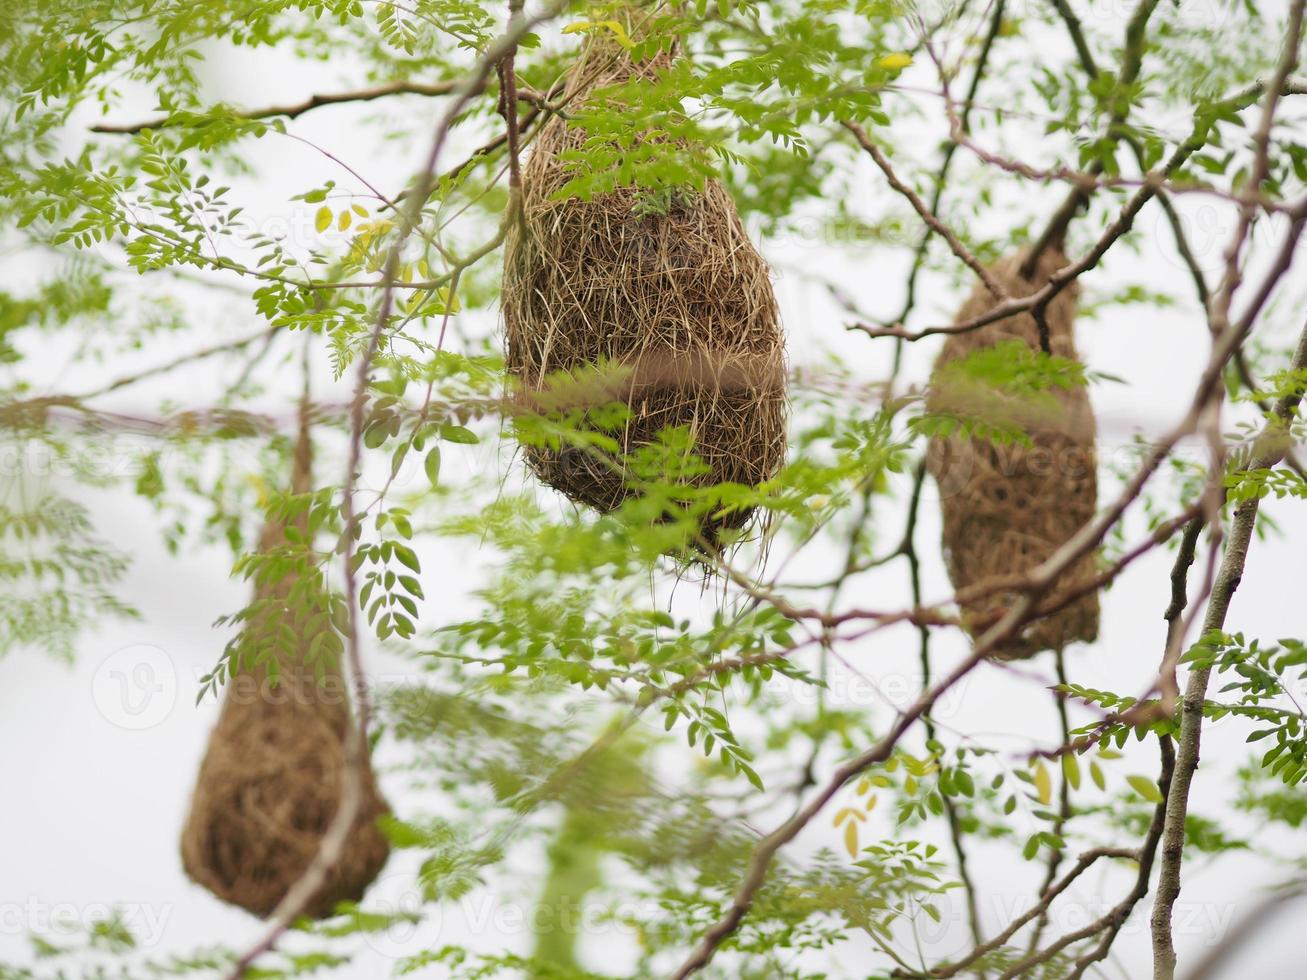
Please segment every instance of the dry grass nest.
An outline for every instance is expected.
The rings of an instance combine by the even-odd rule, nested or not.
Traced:
[[[926,462],[940,489],[945,560],[954,587],[961,591],[1022,572],[1046,560],[1094,515],[1097,503],[1096,426],[1086,389],[1080,386],[1052,391],[1054,405],[1021,419],[1030,443],[997,444],[984,438],[956,435],[931,437]],[[1094,589],[1057,611],[1031,622],[1024,630],[994,650],[1001,657],[1026,657],[1045,649],[1062,649],[1074,641],[1093,642],[1099,630],[1099,600]],[[1026,313],[948,338],[935,364],[936,381],[943,367],[978,350],[1008,340],[1019,340],[1038,350],[1039,332],[1035,318]],[[993,277],[1013,296],[1028,296],[1068,262],[1059,249],[1046,249],[1029,281],[1018,273],[1023,255],[1010,256],[992,267]],[[1045,313],[1053,355],[1078,361],[1073,333],[1077,294],[1074,283],[1055,297]],[[1017,596],[1004,590],[963,604],[963,622],[975,637],[1005,613]],[[1055,603],[1092,580],[1097,570],[1097,556],[1092,552],[1074,563],[1045,595],[1040,604]],[[978,284],[957,314],[956,323],[974,318],[997,304],[983,284]],[[949,404],[950,392],[934,389],[928,402],[934,407]]]
[[[271,684],[266,663],[236,672],[228,685],[218,723],[211,734],[181,838],[182,863],[188,876],[223,900],[267,918],[315,858],[340,801],[346,768],[345,737],[352,720],[348,692],[339,668],[332,666],[320,677],[301,655],[289,656],[271,649],[263,651],[279,663],[278,684]],[[378,790],[370,766],[364,763],[361,808],[340,858],[301,914],[316,918],[328,917],[341,900],[358,901],[384,865],[390,848],[377,819],[390,810]],[[295,629],[300,637],[305,615],[276,615],[277,600],[285,601],[293,583],[285,580],[256,588],[256,599],[273,599],[266,615],[257,613],[246,627],[245,638],[270,647],[273,630]],[[271,523],[263,532],[259,548],[266,553],[285,542],[281,527]]]
[[[579,502],[609,512],[637,491],[623,455],[657,442],[661,430],[685,426],[707,471],[688,480],[694,487],[729,482],[754,486],[772,477],[783,463],[786,446],[785,345],[767,265],[746,234],[727,190],[717,181],[660,198],[658,207],[649,208],[649,193],[630,186],[587,199],[555,199],[554,194],[574,175],[560,155],[581,147],[588,134],[557,115],[541,129],[523,169],[521,220],[512,224],[506,242],[502,302],[505,324],[507,366],[528,396],[558,388],[559,382],[611,364],[625,372],[619,398],[630,410],[624,425],[612,434],[622,451],[614,456],[586,449],[527,446],[526,461],[541,481]],[[587,39],[567,87],[570,107],[584,103],[594,89],[639,77],[652,77],[671,62],[667,52],[637,64],[613,42],[596,35]],[[751,513],[742,508],[704,520],[706,536],[747,524]]]

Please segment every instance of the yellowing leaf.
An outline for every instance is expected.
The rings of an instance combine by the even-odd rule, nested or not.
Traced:
[[[1096,786],[1101,790],[1105,790],[1105,779],[1101,768],[1096,761],[1090,760],[1089,767],[1091,777]]]
[[[361,217],[368,217],[368,210],[362,205],[356,203],[351,205],[353,211]]]
[[[844,835],[844,842],[847,850],[851,857],[857,858],[858,850],[858,838],[857,823],[854,821],[849,821],[846,825]]]
[[[1048,805],[1052,798],[1052,781],[1048,770],[1041,759],[1034,762],[1034,783],[1040,804]]]
[[[874,810],[878,802],[878,797],[872,794],[868,799],[865,805],[865,812],[869,814]]]
[[[337,226],[339,230],[343,232],[349,228],[352,222],[352,215],[350,211],[342,211],[338,217]]]
[[[1064,777],[1072,789],[1078,789],[1081,784],[1081,774],[1077,758],[1073,752],[1067,752],[1062,757],[1062,765]]]
[[[1141,796],[1152,803],[1163,803],[1163,798],[1160,791],[1155,782],[1146,776],[1138,775],[1129,775],[1126,782]]]
[[[895,52],[881,57],[877,63],[879,66],[888,70],[902,70],[914,63],[911,55],[905,52]]]
[[[592,30],[596,28],[606,28],[614,34],[616,41],[629,51],[634,45],[625,29],[619,22],[614,20],[592,21],[577,21],[564,27],[561,32],[565,34]]]
[[[328,206],[323,206],[316,212],[315,221],[316,230],[320,233],[326,230],[332,221],[333,215],[331,210]]]

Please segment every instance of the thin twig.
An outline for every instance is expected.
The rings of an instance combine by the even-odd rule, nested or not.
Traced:
[[[1104,138],[1119,141],[1124,135],[1124,125],[1131,106],[1130,90],[1137,80],[1142,66],[1145,44],[1147,23],[1160,0],[1141,0],[1126,27],[1124,51],[1121,65],[1113,92],[1114,97]],[[1088,192],[1078,187],[1055,212],[1042,234],[1035,239],[1022,262],[1021,273],[1027,280],[1033,276],[1040,257],[1047,248],[1062,241],[1070,222],[1088,200]],[[1105,171],[1105,164],[1101,158],[1091,165],[1090,173],[1096,175]]]
[[[1055,652],[1055,667],[1059,688],[1052,691],[1058,717],[1062,744],[1066,745],[1071,742],[1069,717],[1064,690],[1068,687],[1064,653],[1059,648]],[[1062,837],[1065,826],[1071,815],[1070,786],[1064,770],[1060,783],[1058,815],[1051,832],[1058,837]],[[1056,878],[1064,853],[1063,848],[1050,848],[1045,876],[1040,889],[1041,894],[1047,891]],[[1037,921],[1028,944],[1028,952],[1037,949],[1044,930],[1048,922],[1047,906]]]
[[[1001,30],[1005,9],[1005,0],[996,0],[986,34],[981,46],[966,97],[958,117],[958,129],[965,134],[970,132],[970,117],[988,62],[995,41]],[[917,279],[924,264],[933,230],[929,226],[917,244],[907,278],[904,304],[898,315],[892,322],[901,325],[905,324],[915,305]],[[951,138],[945,148],[935,179],[929,211],[939,214],[951,165],[960,144]],[[900,339],[895,345],[894,361],[890,380],[896,377],[902,361],[903,343]]]
[[[100,387],[74,396],[67,396],[78,402],[102,396],[159,375],[167,373],[193,362],[243,349],[258,341],[272,337],[281,328],[273,327],[264,329],[238,339],[217,344],[176,357],[165,363],[119,378]]]
[[[1147,894],[1152,866],[1163,830],[1165,815],[1165,803],[1157,803],[1149,829],[1138,853],[1139,866],[1134,886],[1119,903],[1102,916],[1082,928],[1066,934],[1040,951],[1033,953],[1010,965],[1000,976],[999,980],[1008,980],[1029,975],[1035,968],[1051,959],[1069,946],[1088,938],[1100,936],[1099,945],[1077,961],[1072,977],[1079,978],[1090,965],[1105,956],[1120,929],[1140,899]],[[1158,783],[1158,788],[1164,801],[1173,777],[1174,761],[1169,740],[1160,738],[1159,744],[1162,760]]]
[[[957,237],[927,206],[915,192],[898,178],[888,160],[859,124],[845,120],[842,125],[852,134],[865,152],[869,155],[884,174],[891,187],[902,196],[906,198],[929,228],[944,238],[955,255],[974,272],[992,295],[999,300],[1007,299],[1007,293],[984,266]]]
[[[1115,848],[1101,847],[1092,849],[1081,854],[1076,863],[1064,877],[1041,892],[1039,900],[1025,912],[1011,921],[1001,932],[988,941],[977,946],[954,963],[941,965],[929,971],[927,976],[941,980],[954,976],[991,952],[1001,947],[1026,925],[1037,917],[1046,913],[1053,902],[1073,883],[1100,859],[1107,858],[1138,860],[1138,851]]]
[[[411,81],[398,81],[372,87],[335,93],[312,95],[300,102],[234,111],[233,115],[238,118],[252,121],[276,117],[295,118],[313,110],[327,106],[371,101],[395,95],[411,94],[432,97],[446,96],[460,90],[461,79],[434,83],[422,83]],[[133,123],[117,124],[104,123],[90,126],[92,132],[106,134],[131,134],[183,125],[186,118],[173,114]],[[527,86],[519,86],[516,91],[516,98],[541,108],[548,108],[547,100],[539,93]]]

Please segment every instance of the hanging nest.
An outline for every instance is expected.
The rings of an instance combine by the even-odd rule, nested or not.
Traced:
[[[960,591],[1028,570],[1048,558],[1095,515],[1097,500],[1095,422],[1085,387],[1056,388],[1030,400],[943,382],[947,366],[984,348],[1016,339],[1039,350],[1039,329],[1033,315],[1021,314],[948,338],[936,362],[928,406],[932,410],[978,417],[1001,426],[1016,424],[1029,435],[1029,443],[998,441],[972,435],[931,436],[926,464],[940,487],[945,559],[953,586]],[[1045,649],[1062,649],[1074,641],[1093,642],[1099,630],[1098,592],[1092,590],[1061,609],[1030,623],[1022,632],[995,648],[997,657],[1026,657]],[[1031,295],[1068,261],[1058,248],[1045,249],[1030,280],[1019,274],[1022,255],[1009,257],[992,267],[993,278],[1014,297]],[[1078,362],[1073,334],[1078,289],[1074,283],[1054,297],[1046,312],[1051,353]],[[1017,594],[1000,592],[962,604],[963,623],[975,637],[1003,616]],[[1093,579],[1097,568],[1093,551],[1067,569],[1040,602],[1051,604]],[[983,284],[978,284],[957,314],[956,323],[971,319],[997,304]]]
[[[255,600],[239,641],[243,665],[233,673],[201,767],[181,839],[182,862],[187,875],[221,899],[267,918],[315,858],[341,797],[346,768],[345,735],[353,722],[345,682],[337,663],[309,665],[305,656],[315,626],[304,586],[294,575],[268,581],[256,576]],[[365,761],[360,811],[340,859],[301,914],[316,918],[329,916],[338,902],[359,900],[387,860],[389,846],[377,822],[389,810]],[[296,454],[293,488],[297,494],[309,491],[307,426],[303,428]],[[279,523],[271,520],[260,535],[259,552],[266,556],[286,547],[286,534]],[[274,685],[268,667],[275,661],[278,677]],[[306,522],[297,518],[302,540]]]
[[[502,296],[508,369],[518,380],[529,404],[547,404],[552,394],[599,372],[615,371],[621,382],[589,401],[589,408],[618,400],[630,410],[618,431],[606,430],[621,446],[616,456],[575,448],[526,447],[527,463],[542,482],[603,512],[611,511],[636,492],[624,455],[654,443],[666,427],[686,427],[704,471],[685,479],[693,487],[729,482],[753,486],[772,477],[784,461],[786,418],[784,337],[766,263],[748,238],[725,187],[713,179],[701,188],[660,196],[653,207],[649,191],[629,186],[585,200],[553,196],[575,175],[563,155],[581,148],[589,137],[583,129],[556,115],[541,130],[522,172],[522,219],[512,224],[506,241]],[[666,51],[638,63],[603,30],[588,37],[565,90],[569,112],[588,102],[594,90],[639,78],[654,79],[672,63]],[[747,524],[751,512],[740,508],[704,521],[705,537]]]

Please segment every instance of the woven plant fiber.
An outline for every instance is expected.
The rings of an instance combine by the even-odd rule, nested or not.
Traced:
[[[773,476],[783,462],[786,444],[785,354],[778,310],[766,264],[748,238],[726,189],[714,179],[699,189],[676,190],[651,208],[649,192],[628,186],[586,200],[553,196],[575,175],[562,154],[581,148],[588,137],[584,129],[556,115],[541,129],[522,170],[522,219],[512,224],[506,240],[502,300],[508,368],[531,398],[594,370],[614,369],[624,376],[617,399],[630,409],[625,425],[611,434],[621,446],[618,454],[527,446],[526,462],[541,481],[576,501],[607,512],[635,493],[622,455],[651,444],[666,427],[687,427],[705,471],[687,479],[696,486],[730,482],[753,486]],[[604,30],[587,36],[565,92],[568,107],[587,105],[597,90],[639,77],[653,79],[673,62],[667,51],[638,63]],[[707,530],[743,527],[751,514],[741,508],[704,522]],[[624,14],[633,21],[643,14],[630,8]]]
[[[941,377],[947,364],[1004,341],[1018,340],[1038,350],[1040,332],[1033,316],[1025,312],[965,333],[950,335],[936,361],[927,407],[956,412],[959,398],[971,400],[971,411],[983,417],[989,412],[1000,424],[1017,423],[1029,435],[1029,443],[992,441],[977,434],[931,436],[926,463],[941,493],[943,553],[952,583],[959,592],[1024,572],[1047,559],[1094,515],[1097,503],[1096,426],[1086,389],[1082,385],[1042,393],[1041,399],[1028,401],[999,394],[951,391]],[[1094,589],[1059,610],[1034,620],[993,652],[1001,658],[1027,657],[1045,649],[1062,649],[1076,641],[1093,642],[1099,630],[1099,600]],[[1068,263],[1060,249],[1046,249],[1029,281],[1018,273],[1023,255],[1009,256],[990,269],[994,278],[1014,297],[1028,296],[1044,286],[1051,274]],[[1074,283],[1054,297],[1046,312],[1052,355],[1078,361],[1073,332],[1078,290]],[[962,602],[963,623],[973,636],[978,636],[1004,614],[1018,595],[1002,591]],[[1093,551],[1067,569],[1039,603],[1052,605],[1093,579],[1098,561]],[[956,322],[969,320],[996,306],[996,299],[979,283],[957,313]]]
[[[223,900],[261,917],[268,917],[314,859],[339,804],[346,766],[345,737],[353,721],[345,682],[337,663],[315,669],[305,662],[305,628],[311,615],[287,602],[295,582],[289,579],[256,583],[256,611],[244,627],[245,663],[232,675],[200,769],[181,839],[182,864],[189,877]],[[389,846],[377,822],[389,809],[379,792],[370,765],[364,764],[361,810],[340,858],[301,914],[316,918],[329,916],[339,901],[358,901],[387,860]],[[309,490],[307,432],[297,447],[293,488],[300,493]],[[260,534],[259,551],[266,554],[286,544],[284,527],[270,521]],[[292,629],[300,647],[288,655],[272,636]],[[280,672],[275,685],[269,679],[268,661],[275,658]],[[248,655],[261,647],[266,659]]]

